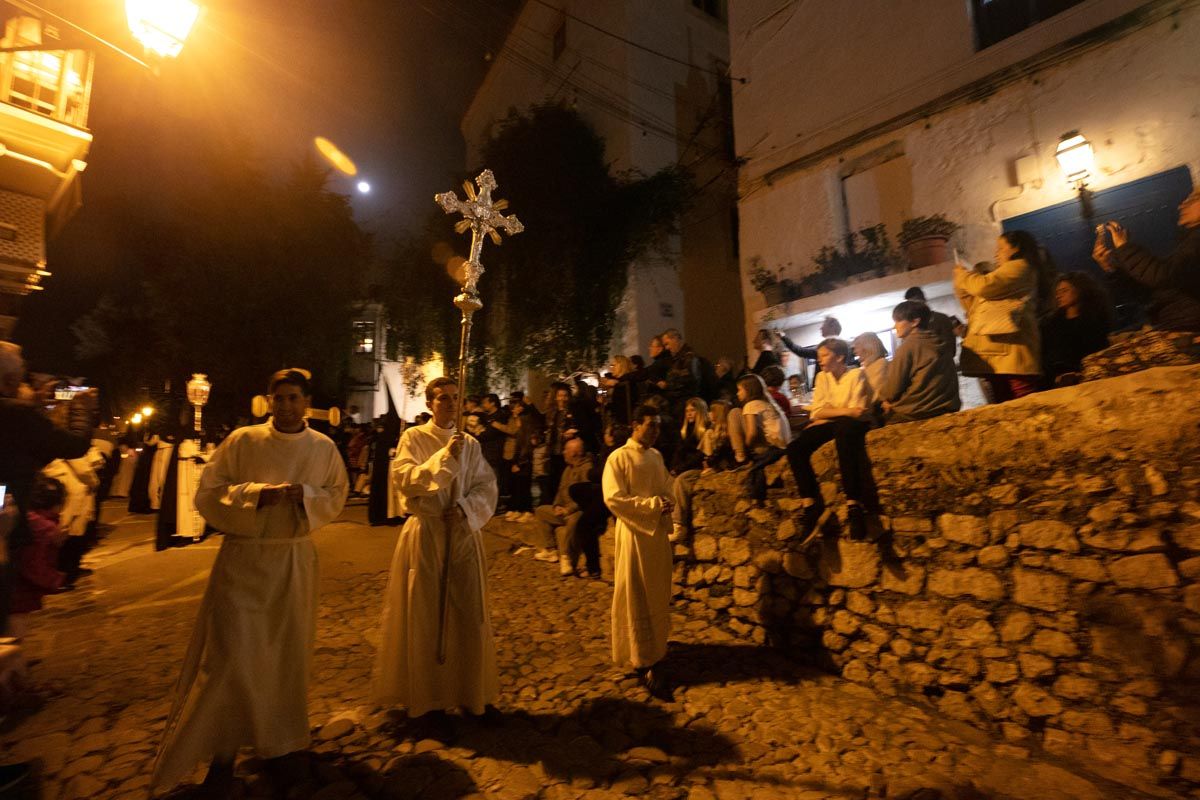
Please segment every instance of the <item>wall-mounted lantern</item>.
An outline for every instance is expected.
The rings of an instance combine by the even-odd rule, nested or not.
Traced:
[[[1092,193],[1087,187],[1086,182],[1095,167],[1093,146],[1079,131],[1070,131],[1062,136],[1056,148],[1055,156],[1068,182],[1072,183],[1078,191],[1084,218],[1090,221],[1093,216]]]

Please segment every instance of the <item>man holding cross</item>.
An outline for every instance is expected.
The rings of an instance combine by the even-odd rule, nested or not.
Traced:
[[[445,376],[428,383],[425,397],[434,417],[427,423],[404,430],[390,470],[402,513],[409,515],[395,548],[384,605],[382,638],[374,675],[373,698],[381,704],[405,706],[410,717],[460,707],[472,714],[482,714],[498,695],[498,673],[487,599],[486,564],[480,529],[494,515],[498,494],[495,474],[484,459],[478,441],[455,428],[459,388],[454,380]],[[442,580],[448,542],[450,548],[444,661],[439,658],[437,647],[442,616]]]

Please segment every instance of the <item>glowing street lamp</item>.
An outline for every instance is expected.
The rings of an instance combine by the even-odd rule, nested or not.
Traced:
[[[143,420],[142,414],[136,412],[130,419],[131,424],[135,426],[140,425]]]
[[[199,14],[199,6],[190,0],[126,0],[126,12],[129,27],[135,38],[147,49],[162,57],[174,57],[178,56]]]
[[[1077,131],[1072,131],[1063,135],[1056,149],[1055,156],[1068,182],[1082,187],[1094,168],[1094,150],[1092,144],[1082,135]]]
[[[202,433],[202,408],[207,403],[211,390],[211,384],[203,373],[195,373],[186,385],[187,398],[194,408],[194,428],[198,438]]]
[[[154,412],[153,407],[149,406],[144,406],[140,411],[141,416],[144,418],[148,418],[152,416]]]

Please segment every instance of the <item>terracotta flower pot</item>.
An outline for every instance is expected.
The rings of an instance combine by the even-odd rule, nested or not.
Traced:
[[[929,236],[913,240],[905,245],[905,251],[910,263],[910,269],[915,269],[949,261],[951,257],[948,237],[938,236]]]

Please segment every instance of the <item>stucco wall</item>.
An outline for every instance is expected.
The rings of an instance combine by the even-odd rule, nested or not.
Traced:
[[[1200,9],[1192,6],[1165,20],[1116,38],[1061,64],[1006,85],[989,96],[950,109],[848,149],[817,164],[767,182],[762,177],[767,168],[779,163],[768,143],[782,135],[801,136],[816,123],[801,121],[799,109],[816,121],[829,115],[824,107],[807,103],[807,87],[823,80],[836,81],[865,108],[897,72],[917,80],[923,72],[911,65],[912,53],[902,57],[884,48],[871,52],[873,39],[854,28],[835,33],[836,14],[805,17],[814,29],[804,37],[830,36],[860,58],[856,69],[823,77],[819,60],[806,70],[791,69],[782,51],[803,51],[792,38],[779,35],[767,41],[740,35],[736,25],[732,35],[735,72],[753,62],[755,79],[780,88],[775,96],[742,88],[734,93],[739,152],[750,159],[740,174],[741,261],[748,333],[764,299],[748,283],[748,271],[755,259],[795,277],[812,271],[811,258],[820,246],[835,242],[844,227],[839,170],[846,162],[896,141],[912,164],[913,216],[942,212],[965,226],[956,241],[964,258],[974,261],[991,258],[1002,219],[1071,199],[1075,195],[1057,167],[1053,152],[1062,133],[1078,128],[1095,146],[1097,168],[1088,185],[1098,191],[1184,164],[1200,175],[1200,73]],[[1023,156],[1035,156],[1040,178],[1023,188],[1015,187],[1014,161]],[[965,3],[945,3],[948,17],[963,18]],[[872,31],[892,25],[873,18],[864,24]],[[951,21],[929,14],[930,25],[951,25]],[[949,51],[961,46],[946,32]],[[932,80],[943,81],[948,73],[935,71]],[[883,4],[914,9],[916,4]],[[939,64],[937,48],[928,57]]]
[[[800,549],[794,519],[799,505],[790,474],[780,462],[782,484],[759,509],[745,500],[745,472],[726,472],[699,479],[693,540],[676,548],[676,604],[737,636],[774,644],[887,696],[901,694],[984,728],[1020,747],[1044,748],[1132,786],[1200,789],[1200,502],[1200,406],[1200,365],[1154,369],[870,433],[868,447],[891,535],[875,543],[848,541],[839,521],[845,515],[832,443],[813,457],[825,499],[833,511],[816,546]]]

